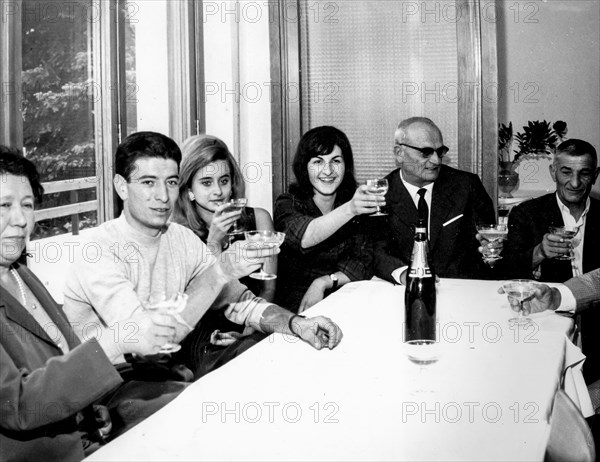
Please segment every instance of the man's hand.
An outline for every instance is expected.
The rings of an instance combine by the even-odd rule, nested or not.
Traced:
[[[322,277],[320,278],[316,278],[311,284],[301,300],[300,305],[298,311],[298,315],[304,311],[317,303],[323,299],[328,286],[329,277]]]
[[[548,310],[555,311],[560,306],[561,300],[561,296],[559,290],[555,288],[551,288],[545,284],[539,284],[534,295],[523,302],[523,315],[526,316],[531,313],[536,313]],[[509,303],[514,311],[519,312],[520,308],[519,300],[513,296],[508,296]],[[498,293],[504,293],[503,287],[499,287]]]
[[[280,251],[279,247],[273,247],[257,242],[250,242],[245,240],[235,242],[219,256],[221,266],[225,274],[237,279],[246,276],[260,268],[267,258],[277,255]]]
[[[572,245],[571,241],[556,234],[546,233],[544,236],[542,241],[536,248],[540,257],[547,259],[550,259],[560,257],[569,256],[572,250]]]
[[[117,343],[122,353],[132,353],[142,355],[149,355],[156,354],[165,343],[173,341],[176,334],[176,328],[177,322],[174,317],[156,312],[149,312],[138,310],[128,319],[115,323],[111,328],[113,335],[103,335],[98,337],[98,341],[103,347],[105,351],[110,348],[114,349],[113,345],[106,345],[106,342],[113,343]]]
[[[315,348],[319,350],[325,347],[332,349],[336,347],[341,341],[343,334],[339,326],[330,319],[323,316],[318,316],[311,318],[306,318],[295,316],[291,322],[292,332],[300,338],[310,344]]]
[[[491,257],[495,256],[500,255],[503,249],[504,243],[504,239],[498,239],[491,242],[489,241],[478,232],[475,237],[481,245],[478,247],[478,251],[485,257]]]

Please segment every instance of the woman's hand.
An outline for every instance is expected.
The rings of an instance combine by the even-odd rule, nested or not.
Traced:
[[[300,303],[298,310],[298,315],[304,311],[320,301],[324,298],[324,295],[327,288],[327,284],[322,278],[318,278],[313,281],[304,295]]]
[[[212,332],[210,339],[210,343],[217,346],[229,346],[243,338],[243,334],[234,331],[228,332],[221,332],[220,330],[216,330]]]
[[[366,185],[360,185],[352,198],[348,203],[351,211],[353,215],[370,214],[376,212],[378,206],[385,206],[385,196],[373,194]]]
[[[228,207],[228,203],[224,203],[217,207],[213,216],[208,235],[207,242],[222,244],[226,236],[228,231],[234,223],[236,221],[240,218],[242,211],[238,209],[226,212],[222,212]]]

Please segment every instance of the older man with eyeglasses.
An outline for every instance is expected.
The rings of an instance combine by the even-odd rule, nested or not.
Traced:
[[[428,229],[430,259],[437,276],[453,278],[482,278],[491,271],[483,262],[478,249],[479,243],[476,237],[476,223],[495,223],[495,215],[492,202],[477,175],[452,168],[442,163],[443,157],[449,150],[443,143],[442,133],[432,120],[422,117],[412,117],[401,122],[396,130],[394,152],[396,163],[399,168],[387,175],[389,190],[386,196],[389,215],[383,221],[375,247],[375,272],[377,276],[392,282],[403,282],[405,270],[410,261],[414,237],[414,227],[419,219],[424,219]]]

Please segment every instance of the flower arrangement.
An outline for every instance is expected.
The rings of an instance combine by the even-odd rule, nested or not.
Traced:
[[[538,157],[540,156],[547,157],[554,153],[557,146],[565,140],[565,136],[567,132],[567,124],[563,121],[557,121],[550,127],[550,122],[545,121],[529,121],[527,125],[523,127],[523,131],[517,133],[513,137],[513,132],[512,121],[507,127],[504,123],[499,125],[498,136],[498,157],[500,163],[511,163],[515,165],[524,158]],[[512,142],[516,140],[518,144],[518,149],[514,151],[514,157],[511,159]]]

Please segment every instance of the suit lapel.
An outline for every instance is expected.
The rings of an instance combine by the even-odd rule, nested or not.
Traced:
[[[390,189],[389,193],[386,197],[390,207],[393,211],[393,216],[407,227],[412,228],[417,224],[418,218],[418,212],[410,195],[401,180],[399,170],[396,170],[391,173],[389,180],[390,184]]]
[[[4,306],[7,318],[17,324],[45,342],[55,345],[40,325],[21,304],[21,303],[12,296],[8,291],[1,287],[0,288],[0,292],[4,301]]]
[[[561,211],[557,202],[556,193],[552,193],[547,196],[547,201],[541,204],[540,221],[543,227],[539,230],[540,241],[548,230],[548,226],[552,225],[557,226],[564,226],[564,222]],[[573,277],[573,272],[571,262],[567,260],[549,259],[541,263],[542,271],[542,280],[552,282],[563,282]],[[588,227],[586,222],[586,240],[588,235]],[[587,249],[587,240],[584,244],[584,248]]]
[[[455,202],[452,198],[452,186],[445,181],[445,177],[442,169],[438,178],[434,183],[432,194],[432,205],[430,215],[430,245],[432,250],[433,250],[443,228],[443,225],[447,219],[452,218],[452,214],[455,210]]]
[[[19,265],[17,268],[19,274],[40,302],[43,308],[61,332],[66,340],[70,349],[75,348],[80,342],[71,327],[67,317],[58,307],[55,301],[41,282],[27,267]]]
[[[586,217],[586,221],[583,252],[582,272],[588,272],[600,267],[600,252],[598,249],[600,246],[600,202],[593,199],[591,199],[590,208]]]

